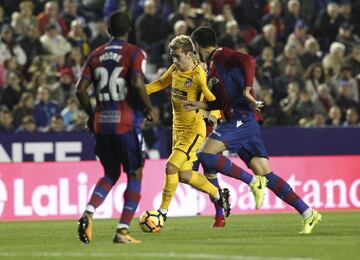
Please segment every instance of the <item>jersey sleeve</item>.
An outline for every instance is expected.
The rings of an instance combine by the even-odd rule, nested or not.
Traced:
[[[174,63],[173,65],[169,67],[167,71],[157,80],[148,84],[145,85],[146,90],[148,94],[154,93],[166,88],[167,87],[171,84],[172,80],[172,75],[171,75],[175,68],[175,67]]]
[[[207,85],[206,80],[206,74],[204,70],[199,66],[198,69],[197,80],[202,92],[204,96],[207,101],[214,101],[216,98],[210,90]]]
[[[245,79],[245,86],[250,86],[252,87],[255,74],[256,62],[255,58],[250,55],[247,54],[234,51],[234,53],[230,58],[234,65],[240,66],[243,68]]]
[[[136,74],[140,74],[144,75],[146,67],[146,54],[141,49],[137,49],[134,52],[133,56],[132,54],[131,74],[133,75]]]

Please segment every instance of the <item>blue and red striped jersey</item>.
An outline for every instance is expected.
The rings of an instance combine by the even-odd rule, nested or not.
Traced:
[[[95,89],[96,100],[96,104],[94,120],[94,129],[95,133],[108,134],[121,134],[129,131],[143,122],[143,109],[140,103],[136,100],[136,96],[131,85],[131,76],[136,73],[144,74],[146,64],[145,53],[138,47],[120,39],[112,39],[107,43],[94,50],[89,56],[83,68],[82,74],[82,78],[92,82]]]
[[[254,113],[253,109],[245,98],[243,92],[246,86],[252,86],[255,74],[255,68],[256,62],[254,58],[247,54],[238,52],[232,49],[223,47],[225,48],[219,48],[215,50],[210,59],[208,65],[208,86],[216,97],[216,101],[207,102],[210,110],[221,109],[226,120],[237,119],[245,115],[254,116],[258,119],[262,117],[260,114]],[[251,93],[254,97],[255,94],[252,88]]]

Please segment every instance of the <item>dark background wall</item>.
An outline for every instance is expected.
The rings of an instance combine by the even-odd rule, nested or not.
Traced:
[[[309,155],[341,155],[360,154],[360,128],[301,128],[286,127],[282,128],[262,128],[263,139],[269,155],[274,156]],[[52,161],[56,160],[57,147],[70,144],[77,145],[81,144],[81,149],[73,154],[70,150],[66,153],[70,156],[74,155],[83,160],[91,160],[95,159],[94,150],[94,139],[89,133],[83,132],[74,132],[70,133],[54,134],[49,133],[27,134],[0,134],[0,162],[12,161],[16,158],[22,158],[21,161],[33,161],[34,156],[32,152],[26,152],[25,148],[28,144],[41,142],[45,145],[52,144],[52,151],[43,156],[45,161]],[[167,139],[169,136],[160,139]],[[65,149],[69,150],[69,146]]]

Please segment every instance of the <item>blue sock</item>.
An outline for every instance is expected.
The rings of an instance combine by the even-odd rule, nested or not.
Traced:
[[[141,192],[141,180],[138,180],[135,178],[128,176],[128,180],[127,187],[124,193],[124,205],[123,209],[119,223],[129,225],[134,215],[141,197],[140,190]]]
[[[215,209],[215,215],[216,217],[223,216],[224,216],[223,210],[222,207],[221,207],[216,203],[214,203]],[[219,184],[218,179],[217,177],[213,178],[208,178],[208,181],[214,185],[215,187],[220,188]]]
[[[270,189],[281,199],[289,205],[293,207],[301,214],[310,207],[293,191],[293,190],[288,183],[278,176],[272,172],[264,176],[268,179],[267,187]]]
[[[252,180],[253,180],[254,176],[232,163],[232,161],[220,154],[211,154],[201,152],[197,154],[198,158],[201,162],[206,172],[214,172],[214,170],[223,174],[230,177],[241,180],[249,185]]]

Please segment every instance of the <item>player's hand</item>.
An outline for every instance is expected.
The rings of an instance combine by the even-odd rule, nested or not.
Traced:
[[[158,121],[158,113],[155,113],[154,109],[152,107],[150,110],[146,110],[145,113],[145,120],[149,122],[154,122]]]
[[[218,120],[215,116],[209,114],[209,116],[207,118],[208,122],[213,126],[213,129],[216,129],[217,128],[217,124]]]
[[[260,108],[264,107],[264,102],[262,101],[256,101],[252,104],[253,108],[257,111],[260,112]]]
[[[186,112],[187,111],[193,111],[199,109],[206,109],[207,106],[206,103],[198,101],[185,101],[183,102],[183,106]]]

